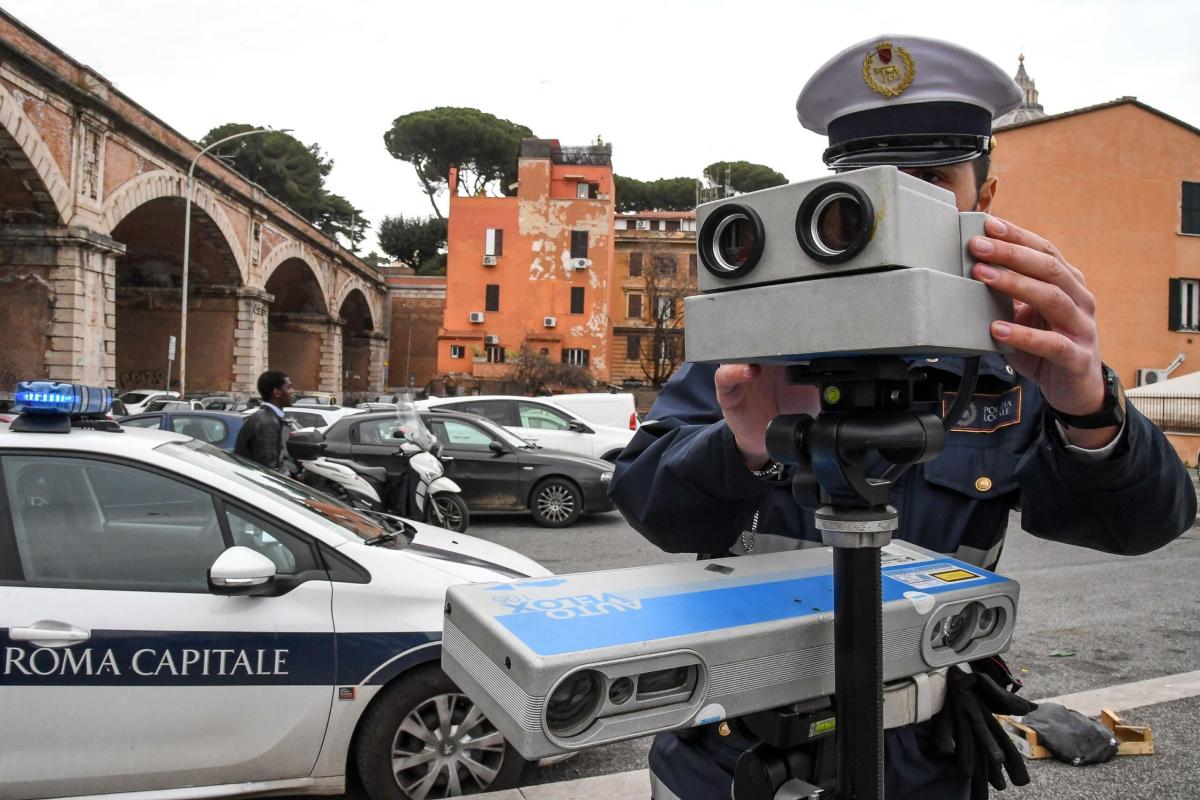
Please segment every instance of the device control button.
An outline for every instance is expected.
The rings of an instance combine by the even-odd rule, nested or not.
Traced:
[[[975,487],[977,491],[982,492],[990,491],[993,485],[993,481],[987,476],[981,476],[975,480]]]

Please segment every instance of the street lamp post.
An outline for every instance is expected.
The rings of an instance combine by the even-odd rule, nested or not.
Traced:
[[[246,136],[275,132],[272,128],[258,128],[234,134],[212,143],[205,147],[193,158],[188,171],[185,207],[185,223],[182,268],[182,288],[181,325],[179,355],[179,394],[182,399],[186,393],[187,322],[190,244],[190,210],[194,197],[195,187],[194,172],[199,159],[209,151],[227,142]],[[290,129],[284,129],[277,132],[290,132]]]

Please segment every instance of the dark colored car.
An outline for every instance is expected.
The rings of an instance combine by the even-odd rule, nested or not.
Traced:
[[[240,427],[249,418],[245,415],[231,412],[180,410],[182,411],[165,411],[146,413],[120,418],[120,425],[131,427],[154,428],[180,433],[213,445],[228,452],[232,453]]]
[[[612,464],[604,461],[542,450],[485,418],[460,412],[430,410],[421,412],[422,419],[442,446],[440,457],[447,476],[459,484],[470,513],[531,511],[537,523],[546,527],[567,527],[583,514],[611,511],[614,507],[606,492],[612,476]],[[380,466],[397,475],[403,467],[393,435],[398,422],[395,412],[372,412],[341,418],[326,431],[327,453],[372,466]]]

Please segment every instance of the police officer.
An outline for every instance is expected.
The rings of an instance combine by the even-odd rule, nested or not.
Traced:
[[[892,493],[900,524],[896,537],[986,568],[997,566],[1010,509],[1021,507],[1023,528],[1034,535],[1114,553],[1141,554],[1162,546],[1193,525],[1196,497],[1185,469],[1161,432],[1125,402],[1118,379],[1101,360],[1093,299],[1082,274],[1049,240],[1009,222],[990,217],[983,235],[968,243],[976,262],[972,275],[1015,301],[1015,320],[991,323],[993,338],[1014,348],[1010,355],[983,357],[974,398],[949,435],[941,456],[903,472]],[[767,422],[780,413],[817,413],[815,388],[786,385],[781,366],[685,364],[666,386],[642,428],[617,461],[611,494],[629,523],[665,551],[716,555],[765,553],[821,541],[812,519],[791,497],[788,470],[769,461],[764,438]],[[953,192],[959,211],[988,211],[999,187],[988,173],[992,121],[1018,104],[1022,93],[1010,77],[981,56],[954,44],[916,37],[883,36],[852,46],[821,66],[803,89],[796,105],[802,125],[829,138],[824,162],[837,172],[887,163]],[[726,726],[712,725],[682,735],[660,734],[649,754],[655,800],[728,800],[733,766],[748,744]],[[888,800],[966,799],[971,780],[934,742],[934,721],[885,731],[885,790]],[[909,359],[952,390],[964,366],[959,358]]]

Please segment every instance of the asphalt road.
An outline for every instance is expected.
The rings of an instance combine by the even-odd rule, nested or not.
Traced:
[[[1021,583],[1018,631],[1007,659],[1027,685],[1023,693],[1028,698],[1048,697],[1200,669],[1200,531],[1194,529],[1160,551],[1140,557],[1120,557],[1040,540],[1021,531],[1014,514],[1001,570]],[[1192,800],[1200,794],[1200,697],[1123,712],[1122,717],[1131,724],[1150,724],[1158,748],[1155,756],[1123,757],[1103,765],[1081,768],[1048,762],[1032,762],[1032,785],[995,796],[1015,800],[1102,800],[1106,798],[1151,797],[1160,800]],[[557,573],[616,568],[690,559],[689,555],[665,554],[643,540],[616,512],[585,519],[564,531],[537,528],[527,516],[473,516],[470,534],[522,551]],[[593,749],[555,766],[528,769],[524,783],[531,785],[645,768],[649,740],[639,740]]]

